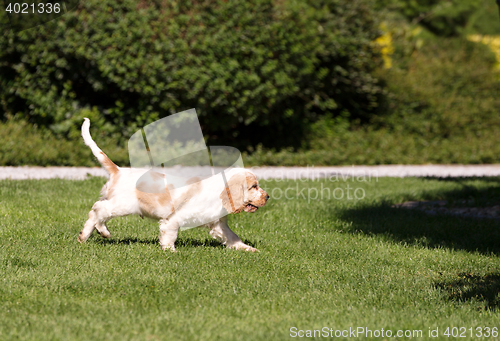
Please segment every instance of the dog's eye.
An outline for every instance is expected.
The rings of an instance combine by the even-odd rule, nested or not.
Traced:
[[[251,189],[259,187],[257,186],[259,185],[255,184],[251,186]]]

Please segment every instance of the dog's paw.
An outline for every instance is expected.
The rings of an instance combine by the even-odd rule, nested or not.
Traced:
[[[174,245],[161,245],[162,250],[165,251],[177,252],[177,250],[176,250]]]
[[[107,231],[97,231],[101,237],[106,238],[110,238],[111,236],[110,232],[106,230]]]
[[[232,249],[247,251],[254,252],[260,252],[259,250],[255,248],[250,246],[243,243],[239,243],[234,245],[228,246],[228,247]]]
[[[83,238],[83,232],[82,230],[79,234],[77,239],[79,243],[84,243],[85,241]]]

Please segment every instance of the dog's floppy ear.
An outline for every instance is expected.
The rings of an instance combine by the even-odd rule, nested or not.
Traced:
[[[246,188],[246,178],[244,174],[240,173],[232,176],[227,183],[225,187],[222,191],[219,197],[222,201],[223,207],[230,213],[240,213],[244,208],[244,192]]]

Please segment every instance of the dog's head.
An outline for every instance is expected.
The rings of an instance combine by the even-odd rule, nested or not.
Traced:
[[[239,213],[242,211],[254,213],[260,207],[265,205],[269,197],[267,193],[261,188],[259,186],[256,176],[252,173],[248,171],[241,171],[232,175],[228,180],[226,186],[222,191],[219,196],[222,201],[223,207],[230,213]]]

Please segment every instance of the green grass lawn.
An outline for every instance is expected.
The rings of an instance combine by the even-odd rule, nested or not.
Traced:
[[[77,241],[77,236],[103,183],[103,178],[91,178],[85,181],[46,180],[42,181],[0,181],[0,340],[272,340],[291,339],[291,331],[331,328],[335,331],[363,327],[373,330],[391,330],[394,337],[397,330],[422,330],[423,340],[428,338],[429,329],[439,329],[440,340],[452,339],[443,335],[447,327],[465,327],[467,336],[487,327],[500,327],[500,221],[428,215],[418,211],[391,208],[392,204],[412,200],[476,200],[478,205],[500,201],[500,178],[472,179],[372,179],[368,182],[349,181],[269,181],[260,183],[272,195],[268,205],[253,214],[230,216],[230,226],[245,241],[261,250],[256,254],[225,249],[212,240],[205,229],[192,229],[180,233],[176,253],[161,251],[157,240],[158,230],[156,222],[136,217],[118,218],[108,224],[113,237],[107,241],[95,234],[82,246]],[[325,188],[344,190],[344,199],[328,198]],[[362,188],[357,193],[360,200],[348,199],[347,184],[351,189]],[[316,191],[323,189],[323,198],[314,199]],[[278,198],[288,187],[287,198]]]

